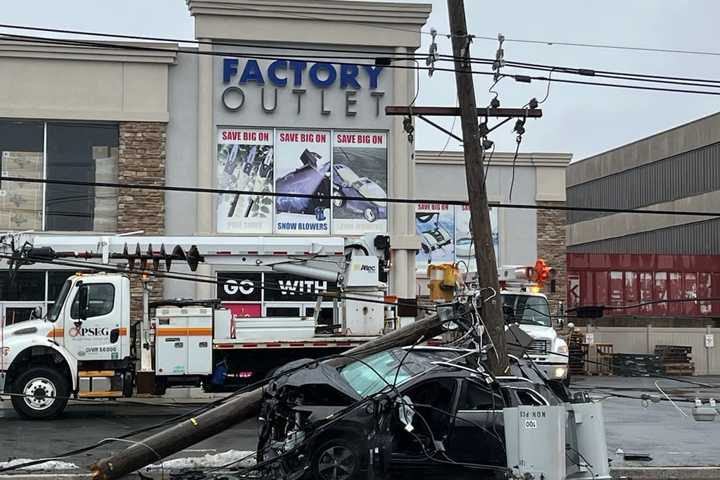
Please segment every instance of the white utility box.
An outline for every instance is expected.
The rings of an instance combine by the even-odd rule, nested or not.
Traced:
[[[212,308],[197,306],[181,307],[170,306],[157,308],[155,323],[156,348],[155,353],[156,375],[161,376],[188,375],[209,375],[212,371],[212,350],[213,312]]]
[[[561,480],[566,478],[566,447],[565,443],[566,435],[567,411],[564,406],[521,406],[503,409],[504,426],[506,442],[507,465],[518,478],[532,478],[536,479]]]

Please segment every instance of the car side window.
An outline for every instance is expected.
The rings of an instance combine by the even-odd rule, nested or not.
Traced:
[[[493,393],[488,389],[482,387],[473,382],[465,381],[457,410],[498,410],[504,408],[504,401],[502,396]]]
[[[88,303],[87,318],[102,316],[111,313],[114,307],[115,291],[115,287],[111,284],[88,284]],[[79,319],[79,296],[76,295],[71,308],[71,319]]]

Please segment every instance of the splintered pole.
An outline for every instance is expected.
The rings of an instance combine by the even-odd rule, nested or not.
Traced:
[[[449,17],[455,67],[457,91],[461,116],[467,185],[471,217],[471,226],[475,247],[478,281],[481,288],[488,287],[499,293],[498,271],[492,239],[492,234],[487,195],[483,169],[483,155],[477,119],[478,112],[476,103],[469,49],[471,41],[467,31],[464,0],[448,0]],[[498,296],[483,304],[482,315],[486,330],[495,348],[488,355],[489,368],[497,375],[504,374],[508,368],[504,332],[504,323],[501,298]],[[483,297],[491,296],[487,291],[483,291]]]
[[[249,392],[239,395],[216,407],[138,442],[124,450],[104,459],[99,460],[91,468],[93,480],[110,480],[122,477],[213,436],[240,422],[257,416],[262,398],[262,389],[258,388]],[[443,332],[443,322],[435,314],[386,335],[349,350],[346,354],[354,356],[364,356],[391,348],[413,345],[424,338],[430,338]]]

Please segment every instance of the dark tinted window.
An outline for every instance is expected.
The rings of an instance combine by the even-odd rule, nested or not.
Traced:
[[[482,387],[474,382],[469,381],[465,381],[463,390],[458,407],[459,410],[497,410],[503,408],[503,398],[496,394],[491,394],[490,390]]]
[[[45,289],[45,272],[31,271],[21,271],[16,272],[11,282],[9,273],[5,271],[0,272],[0,301],[44,301]]]
[[[69,180],[85,182],[108,181],[113,182],[117,180],[118,125],[107,124],[47,123],[47,154],[46,177],[51,180]],[[46,230],[92,231],[114,231],[116,227],[117,197],[113,189],[78,186],[49,184],[46,188]]]
[[[54,302],[61,290],[63,285],[67,279],[77,272],[70,270],[66,270],[64,271],[48,271],[48,289],[47,300],[50,302]]]
[[[88,291],[87,318],[95,317],[105,315],[112,312],[114,305],[114,301],[115,289],[113,285],[109,284],[88,284]],[[71,308],[71,316],[74,320],[79,318],[78,309],[79,311],[79,298],[77,292]]]

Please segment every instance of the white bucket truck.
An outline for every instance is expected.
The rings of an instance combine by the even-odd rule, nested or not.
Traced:
[[[74,274],[68,278],[48,312],[37,311],[34,319],[0,328],[0,394],[10,395],[16,412],[27,418],[50,418],[62,413],[69,399],[128,397],[138,392],[161,394],[171,386],[202,386],[207,389],[242,385],[260,380],[277,367],[295,359],[320,357],[340,352],[382,334],[386,327],[385,284],[389,258],[388,236],[367,236],[347,244],[343,238],[302,239],[298,238],[199,237],[120,237],[17,235],[0,248],[11,271],[24,263],[45,263],[106,272]],[[151,280],[162,262],[169,272],[172,261],[187,261],[193,272],[198,264],[232,265],[234,269],[252,268],[336,282],[339,294],[326,293],[334,303],[332,332],[317,333],[319,307],[311,318],[258,318],[236,317],[218,301],[170,300],[149,304],[146,281],[143,312],[131,312],[131,277]],[[277,288],[277,285],[253,285],[257,288]],[[164,245],[176,245],[168,255]],[[159,277],[176,275],[159,271]]]

